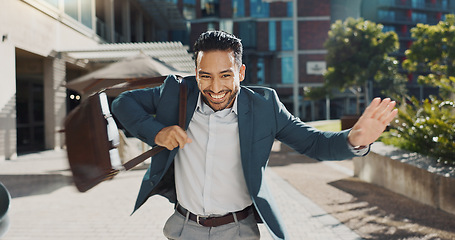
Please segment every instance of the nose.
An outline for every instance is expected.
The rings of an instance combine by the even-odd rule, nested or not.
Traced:
[[[220,79],[218,78],[214,78],[212,84],[211,90],[215,93],[217,93],[223,90],[222,88],[222,84]]]

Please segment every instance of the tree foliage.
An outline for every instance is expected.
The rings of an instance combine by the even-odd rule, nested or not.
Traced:
[[[455,15],[451,14],[445,16],[446,21],[441,21],[436,25],[418,24],[415,28],[411,29],[412,36],[416,40],[406,52],[407,59],[403,62],[403,67],[411,72],[424,73],[418,77],[419,82],[439,87],[441,91],[441,97],[446,98],[448,97],[454,100],[455,92]]]
[[[366,21],[361,18],[357,19],[349,18],[343,22],[339,20],[332,25],[328,35],[328,38],[324,45],[328,52],[326,58],[328,69],[324,76],[326,80],[326,88],[337,88],[343,90],[350,87],[365,87],[367,80],[373,80],[378,83],[381,82],[390,89],[390,83],[403,86],[404,78],[398,74],[398,61],[387,55],[399,49],[399,44],[397,34],[393,32],[382,32],[383,26],[370,21]],[[366,103],[370,100],[366,98]],[[401,87],[400,90],[405,89]]]
[[[410,104],[404,104],[400,109],[398,119],[392,125],[392,129],[382,137],[382,141],[387,144],[391,144],[407,150],[420,153],[437,158],[439,162],[455,164],[455,136],[454,132],[455,126],[455,116],[451,113],[455,108],[454,102],[450,101],[443,101],[432,97],[421,102],[414,98],[410,99]]]
[[[388,144],[392,144],[402,148],[435,157],[441,162],[455,164],[455,60],[455,15],[447,15],[446,20],[432,26],[422,24],[418,24],[415,28],[411,29],[412,35],[415,41],[409,50],[406,51],[407,60],[403,61],[403,67],[412,72],[423,74],[418,77],[420,83],[424,83],[439,87],[440,91],[440,96],[432,96],[428,99],[422,101],[412,98],[407,102],[403,102],[397,119],[389,133],[385,134],[382,141]]]

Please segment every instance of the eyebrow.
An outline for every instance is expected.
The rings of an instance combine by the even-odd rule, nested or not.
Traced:
[[[227,70],[224,70],[220,72],[219,73],[219,74],[228,73],[232,73],[234,72],[230,69],[225,69]],[[201,70],[200,72],[199,70],[199,74],[203,74],[212,75],[211,73],[207,72]]]

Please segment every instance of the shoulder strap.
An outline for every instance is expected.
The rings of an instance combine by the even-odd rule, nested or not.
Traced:
[[[187,88],[185,80],[181,77],[179,77],[180,81],[179,106],[179,126],[184,129],[185,129],[186,119],[186,115],[187,93]],[[155,155],[165,149],[164,147],[160,146],[156,146],[151,149],[143,153],[123,164],[123,166],[125,170],[129,170],[141,163],[147,159]]]

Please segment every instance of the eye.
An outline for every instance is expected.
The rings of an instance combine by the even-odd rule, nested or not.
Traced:
[[[231,74],[224,74],[223,73],[222,78],[227,78],[231,77]]]

